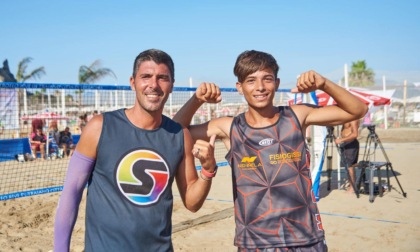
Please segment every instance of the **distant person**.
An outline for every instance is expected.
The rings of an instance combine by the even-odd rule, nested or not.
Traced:
[[[341,167],[348,167],[349,177],[349,187],[348,192],[354,192],[355,184],[355,171],[354,169],[358,162],[359,150],[358,132],[359,126],[359,120],[354,120],[343,124],[340,132],[340,136],[335,139],[335,143],[338,144],[341,149],[342,154],[341,157]]]
[[[81,133],[82,133],[84,128],[87,124],[88,122],[87,118],[87,114],[86,113],[84,114],[79,116],[79,128]]]
[[[91,115],[90,114],[87,118],[87,121],[90,121],[94,116],[98,115],[98,111],[96,110],[94,110]]]
[[[65,130],[60,132],[59,137],[59,145],[63,150],[63,157],[68,157],[72,156],[76,145],[74,143],[72,135],[69,127],[66,127]]]
[[[35,132],[31,133],[30,140],[31,148],[33,155],[34,159],[37,159],[37,153],[40,152],[41,156],[41,160],[45,159],[45,147],[47,138],[45,134],[44,135],[42,126],[38,126],[38,128],[36,128]]]
[[[46,125],[45,120],[41,119],[33,119],[31,123],[32,125],[32,131],[30,132],[34,132],[32,133],[36,132],[36,128],[37,130],[40,126],[42,128]]]
[[[194,145],[187,129],[162,114],[165,103],[172,92],[174,84],[174,65],[170,56],[163,51],[151,49],[141,53],[135,58],[130,84],[136,99],[133,107],[104,113],[94,117],[85,128],[70,160],[63,191],[58,204],[54,227],[54,251],[69,251],[71,234],[76,221],[80,202],[87,182],[88,184],[86,206],[85,251],[173,251],[171,238],[173,201],[172,184],[176,179],[180,197],[186,208],[193,212],[198,211],[204,203],[212,183],[204,174],[214,172],[217,167],[214,155],[214,137],[208,141],[197,141]],[[200,160],[202,167],[199,177],[195,168],[193,150],[195,156]]]
[[[49,125],[48,133],[49,135],[49,139],[51,139],[50,143],[49,144],[50,149],[54,150],[55,154],[59,155],[58,154],[59,150],[58,144],[59,146],[60,136],[60,132],[58,129],[58,125],[57,121],[53,120]]]
[[[236,87],[240,95],[243,95],[248,105],[248,110],[234,117],[220,117],[199,125],[190,125],[191,119],[199,107],[206,102],[217,102],[221,101],[220,90],[212,83],[203,83],[198,87],[196,92],[175,115],[174,120],[189,128],[193,138],[207,141],[214,135],[223,142],[228,151],[226,158],[232,170],[236,230],[234,244],[238,247],[238,251],[327,251],[322,223],[312,188],[310,169],[309,149],[305,141],[306,129],[311,125],[334,125],[361,118],[367,111],[366,105],[347,91],[314,71],[303,72],[299,77],[296,86],[292,91],[305,93],[321,89],[334,98],[338,105],[321,107],[304,104],[290,106],[274,106],[273,100],[281,82],[277,75],[279,67],[273,56],[267,53],[252,50],[243,52],[238,56],[234,68],[234,73],[237,77]],[[215,177],[215,173],[208,177]]]

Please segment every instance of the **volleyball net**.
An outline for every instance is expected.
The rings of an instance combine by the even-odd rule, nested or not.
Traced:
[[[18,83],[0,82],[0,200],[4,200],[60,191],[62,190],[69,160],[70,153],[79,140],[82,128],[92,117],[96,111],[98,114],[122,108],[131,108],[135,102],[135,94],[129,86],[112,85],[80,84]],[[222,116],[235,116],[247,110],[247,103],[235,88],[221,88],[223,102],[216,104],[204,104],[194,115],[192,124],[198,124]],[[174,87],[173,91],[165,105],[163,114],[171,118],[194,93],[197,88],[185,87]],[[215,152],[216,160],[219,167],[229,166],[225,159],[226,149],[221,143],[217,141]],[[274,101],[275,105],[286,105],[291,96],[288,90],[278,90]],[[67,127],[71,134],[71,138],[64,132]],[[200,164],[196,159],[196,169],[201,169]],[[37,129],[42,131],[42,134],[36,134]],[[31,142],[34,138],[41,141]]]

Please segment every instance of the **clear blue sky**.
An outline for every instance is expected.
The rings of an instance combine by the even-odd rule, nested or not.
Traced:
[[[420,82],[420,1],[371,0],[341,1],[305,1],[253,0],[231,1],[227,0],[199,1],[142,1],[138,0],[118,1],[88,1],[84,0],[64,1],[39,0],[33,1],[16,0],[12,1],[2,1],[1,16],[0,60],[8,59],[11,70],[15,75],[19,60],[29,56],[34,59],[28,70],[44,65],[47,74],[35,82],[52,83],[77,83],[78,68],[82,65],[89,65],[97,59],[101,60],[104,67],[112,68],[119,80],[109,78],[103,79],[99,83],[128,85],[134,59],[140,51],[151,48],[162,49],[171,55],[175,63],[175,86],[188,86],[190,76],[195,87],[202,81],[216,82],[223,87],[234,87],[236,80],[232,71],[237,55],[245,50],[253,49],[269,52],[276,58],[281,68],[279,74],[283,88],[290,88],[294,84],[296,76],[306,70],[313,69],[335,81],[343,76],[343,66],[359,60],[365,60],[368,66],[374,70],[379,81],[384,74],[389,81],[402,82],[405,78],[409,82]]]

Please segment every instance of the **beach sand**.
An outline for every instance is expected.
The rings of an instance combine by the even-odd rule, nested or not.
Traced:
[[[396,175],[390,174],[391,191],[386,191],[382,197],[376,196],[373,203],[369,202],[369,195],[361,194],[359,198],[344,190],[338,189],[337,172],[334,165],[331,190],[327,191],[326,186],[327,176],[324,170],[321,180],[320,200],[318,204],[326,236],[327,243],[330,251],[420,251],[420,182],[420,129],[400,129],[377,129],[376,131]],[[233,245],[234,225],[232,195],[230,172],[229,167],[221,167],[213,183],[211,191],[203,207],[196,213],[189,212],[183,206],[175,185],[174,189],[173,240],[175,251],[237,251]],[[51,193],[37,196],[9,200],[0,202],[0,251],[51,251],[53,244],[53,228],[55,209],[60,193]],[[73,233],[71,247],[72,251],[83,251],[85,196],[81,204],[77,222]],[[362,156],[368,131],[364,129],[359,140],[361,145],[360,154]],[[381,149],[377,149],[375,155],[376,161],[386,161]],[[340,172],[341,178],[345,178],[344,170]],[[406,199],[402,194],[402,189],[407,193]],[[396,178],[400,181],[401,189],[398,184]]]

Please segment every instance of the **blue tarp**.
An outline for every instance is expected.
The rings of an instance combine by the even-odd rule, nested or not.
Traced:
[[[32,153],[31,152],[29,140],[28,138],[16,138],[14,139],[4,139],[0,140],[0,162],[15,160],[15,156],[18,154]],[[80,135],[73,135],[74,145],[75,143],[76,145],[80,138]]]
[[[0,140],[0,162],[12,160],[15,160],[15,156],[18,154],[31,153],[30,145],[29,142],[28,138],[18,138],[14,139],[6,139]]]

